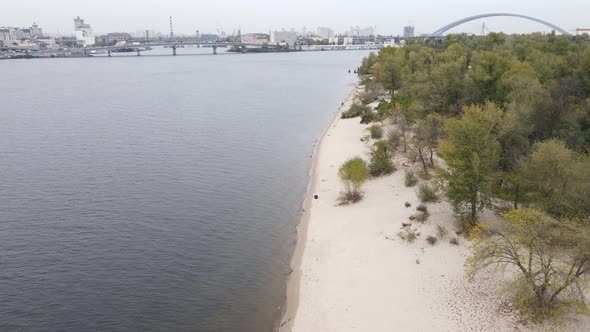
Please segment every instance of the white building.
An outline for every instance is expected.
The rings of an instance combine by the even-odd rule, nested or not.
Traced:
[[[5,27],[0,27],[0,41],[13,41],[17,40],[16,35],[16,30],[15,28]]]
[[[273,43],[286,43],[292,45],[297,41],[298,37],[297,33],[294,31],[289,31],[284,30],[280,31],[275,31],[271,32],[270,42]]]
[[[82,20],[79,16],[74,19],[75,35],[76,39],[81,46],[86,47],[95,45],[96,40],[93,29],[89,24],[85,24],[83,18]]]
[[[270,43],[269,42],[269,36],[268,34],[256,33],[249,33],[245,34],[241,34],[241,43],[250,44],[256,44],[261,45]]]
[[[42,49],[53,49],[58,47],[57,43],[55,38],[53,37],[45,36],[47,37],[38,37],[34,39],[34,42],[38,44]]]

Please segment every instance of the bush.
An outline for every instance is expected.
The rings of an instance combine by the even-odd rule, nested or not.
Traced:
[[[420,179],[425,180],[427,181],[432,179],[432,175],[427,171],[426,171],[423,169],[422,169],[418,171],[418,175]]]
[[[395,129],[388,130],[387,137],[388,140],[394,148],[396,148],[401,144],[401,140],[399,131]]]
[[[375,113],[369,110],[361,115],[361,124],[368,124],[374,121],[375,119]]]
[[[375,177],[392,174],[396,169],[391,159],[387,154],[381,152],[377,152],[372,155],[371,160],[369,166],[369,172],[371,176]]]
[[[423,184],[419,186],[418,192],[418,196],[419,200],[423,203],[433,202],[437,201],[438,198],[436,193],[434,189],[427,184]]]
[[[417,211],[425,213],[428,213],[428,209],[427,208],[424,204],[420,204],[416,209],[417,209]]]
[[[424,223],[428,220],[429,215],[430,214],[421,212],[415,215],[415,219],[417,222]]]
[[[437,225],[437,233],[439,238],[442,239],[448,234],[448,230],[443,226],[439,225]]]
[[[405,175],[405,183],[406,187],[413,187],[417,184],[418,180],[415,175],[415,173],[411,170],[406,170]]]
[[[411,203],[407,202],[405,204],[406,209],[407,208],[411,207]]]
[[[415,241],[420,234],[420,233],[417,232],[417,230],[410,227],[404,227],[403,231],[402,231],[397,234],[401,239],[411,243],[411,242]]]
[[[342,114],[342,118],[344,119],[357,117],[361,116],[366,113],[371,111],[369,107],[367,106],[356,103],[353,103],[350,108],[349,110],[343,112]]]
[[[435,245],[437,243],[438,239],[436,237],[432,236],[428,236],[426,240],[430,245]]]
[[[459,245],[458,239],[455,237],[453,238],[449,241],[450,243],[451,244],[455,245]]]
[[[359,98],[362,104],[366,105],[371,103],[377,100],[377,98],[374,94],[366,92],[360,94]]]
[[[381,139],[383,136],[383,130],[381,126],[377,125],[372,125],[374,126],[369,127],[369,131],[372,139]]]
[[[391,143],[385,140],[378,140],[380,141],[376,141],[373,145],[373,151],[377,151],[382,152],[392,157],[394,156],[394,149],[391,144]]]
[[[365,161],[359,157],[355,157],[344,163],[339,169],[339,175],[346,188],[346,192],[341,197],[341,201],[344,203],[356,203],[362,199],[361,187],[368,177],[368,172]]]

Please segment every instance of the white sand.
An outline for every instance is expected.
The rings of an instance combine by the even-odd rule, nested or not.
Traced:
[[[309,201],[300,230],[302,234],[293,260],[294,272],[289,284],[288,303],[281,331],[311,332],[378,331],[520,331],[537,329],[521,326],[496,280],[498,276],[484,276],[475,283],[466,281],[463,265],[467,254],[466,240],[459,236],[460,246],[449,244],[449,239],[455,236],[454,218],[448,203],[444,202],[427,205],[432,216],[425,225],[415,223],[421,234],[415,242],[410,244],[402,240],[396,235],[401,229],[401,222],[409,222],[408,217],[416,212],[417,205],[416,188],[407,188],[404,184],[404,157],[398,154],[395,163],[398,169],[393,175],[368,181],[364,187],[365,199],[359,203],[347,206],[336,206],[342,186],[337,174],[338,166],[353,156],[361,156],[367,160],[372,142],[362,142],[361,138],[367,135],[367,125],[361,125],[358,119],[336,119],[324,135],[316,155],[317,160],[313,171],[310,193],[319,195],[319,199]],[[436,224],[444,225],[450,233],[435,246],[428,245],[425,240],[428,235],[436,235]],[[567,330],[589,331],[571,325]],[[409,209],[404,206],[405,201],[413,204]],[[345,109],[351,104],[348,99]]]

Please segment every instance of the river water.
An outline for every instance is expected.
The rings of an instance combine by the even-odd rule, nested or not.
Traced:
[[[220,55],[187,55],[190,51],[179,48],[179,56],[158,56],[0,61],[0,331],[271,331],[279,316],[299,216],[314,143],[357,80],[347,69],[357,68],[366,51]]]

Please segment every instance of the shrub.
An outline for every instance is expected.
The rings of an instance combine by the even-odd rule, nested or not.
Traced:
[[[355,203],[362,199],[361,187],[368,177],[368,172],[365,161],[359,157],[355,157],[344,163],[339,169],[339,175],[347,190],[341,198],[344,203],[350,202]]]
[[[401,140],[399,131],[395,129],[388,130],[387,137],[388,140],[394,148],[396,148],[401,144]]]
[[[453,238],[449,241],[450,243],[451,244],[455,245],[459,245],[458,239],[455,237]]]
[[[415,241],[420,234],[420,233],[417,232],[417,230],[410,227],[405,227],[402,231],[397,234],[401,239],[411,243],[411,242]]]
[[[411,207],[411,203],[407,202],[405,204],[406,209],[407,208]]]
[[[448,230],[443,226],[439,225],[437,225],[437,230],[438,238],[442,239],[448,234]]]
[[[361,124],[368,124],[374,121],[375,119],[375,115],[373,111],[367,110],[369,111],[367,111],[361,115]]]
[[[424,223],[428,220],[429,215],[430,214],[421,212],[422,213],[418,213],[415,215],[415,219],[417,222]]]
[[[438,199],[437,195],[435,191],[432,187],[427,184],[423,184],[419,186],[418,192],[418,196],[419,200],[423,203],[434,202]]]
[[[394,165],[389,154],[382,150],[373,150],[369,166],[369,173],[374,177],[391,174],[396,170]]]
[[[415,175],[415,173],[411,170],[406,170],[405,175],[405,183],[406,187],[413,187],[417,184],[418,180]]]
[[[344,119],[357,117],[361,116],[365,113],[370,111],[370,107],[356,103],[353,103],[350,108],[349,110],[343,112],[342,114],[342,118]]]
[[[365,92],[360,94],[359,98],[362,104],[366,105],[371,103],[377,100],[377,98],[374,94],[367,92]]]
[[[428,213],[428,209],[427,208],[424,204],[420,204],[416,209],[418,209],[416,210],[424,213]]]
[[[438,239],[436,237],[432,236],[428,236],[426,239],[427,243],[431,245],[435,245],[437,243]]]
[[[420,178],[420,179],[428,181],[428,180],[432,179],[432,175],[427,171],[424,170],[424,169],[420,169],[422,170],[418,171],[418,175]]]
[[[390,156],[391,157],[393,157],[394,153],[394,149],[389,141],[383,140],[378,140],[380,141],[376,141],[373,145],[373,151],[377,151],[382,152]]]
[[[381,126],[377,125],[372,125],[374,126],[369,127],[369,131],[372,139],[381,139],[383,136],[383,130]]]

